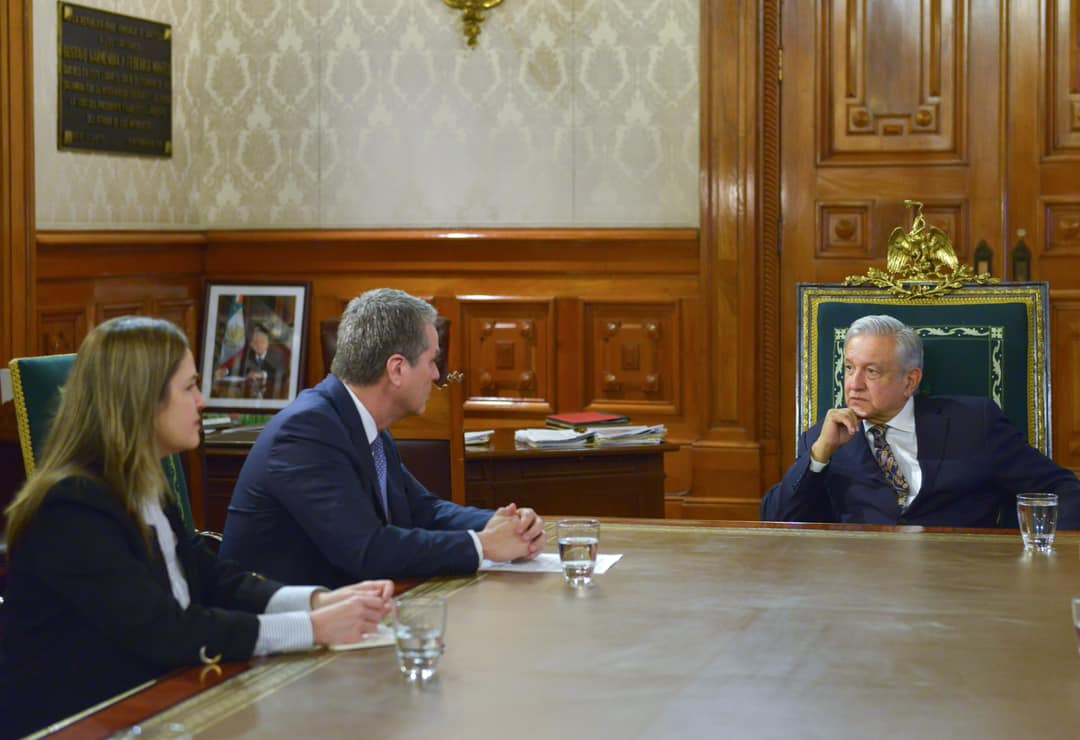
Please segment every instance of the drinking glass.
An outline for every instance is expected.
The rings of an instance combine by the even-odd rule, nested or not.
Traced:
[[[570,519],[558,521],[557,533],[559,552],[565,580],[572,587],[577,588],[591,585],[598,551],[600,523],[595,519]]]
[[[438,661],[445,649],[443,638],[445,631],[447,607],[445,597],[418,597],[412,598],[395,599],[393,603],[394,631],[397,655],[401,672],[409,682],[426,681],[435,676]]]
[[[1047,553],[1052,551],[1058,516],[1058,495],[1051,493],[1022,493],[1017,495],[1017,515],[1025,550]]]
[[[1080,653],[1080,597],[1072,597],[1072,613],[1074,629],[1077,639],[1077,643],[1078,653]]]

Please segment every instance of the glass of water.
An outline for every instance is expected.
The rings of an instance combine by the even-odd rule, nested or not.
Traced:
[[[570,519],[557,522],[557,532],[559,552],[565,580],[571,586],[575,588],[591,585],[598,551],[600,523],[595,519]]]
[[[1058,517],[1058,495],[1051,493],[1022,493],[1017,495],[1017,515],[1025,550],[1048,553],[1052,551]]]
[[[412,598],[395,599],[393,603],[394,631],[397,655],[401,672],[409,682],[426,681],[435,676],[438,661],[445,649],[443,638],[445,631],[447,607],[445,597],[418,597]]]
[[[1072,613],[1075,635],[1076,633],[1078,653],[1080,651],[1080,596],[1072,597]]]

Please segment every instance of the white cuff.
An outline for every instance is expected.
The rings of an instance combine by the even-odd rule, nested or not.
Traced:
[[[292,611],[290,612],[258,615],[259,625],[259,632],[252,656],[259,656],[276,653],[309,649],[314,645],[312,624],[310,616],[306,611]]]
[[[477,554],[477,568],[478,570],[484,559],[482,544],[477,533],[473,530],[467,530],[473,541]]]
[[[820,462],[811,455],[809,468],[812,473],[818,473],[822,471],[828,464],[828,462]]]
[[[318,586],[284,586],[273,594],[264,609],[264,614],[273,614],[298,611],[303,612],[311,612],[311,598],[313,593],[318,590],[326,590]]]

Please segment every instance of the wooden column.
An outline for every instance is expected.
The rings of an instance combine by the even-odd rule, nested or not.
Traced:
[[[35,299],[34,282],[35,265],[33,244],[34,218],[32,49],[31,40],[30,3],[23,0],[0,0],[0,364],[5,367],[11,357],[27,354],[32,343]],[[12,403],[0,406],[0,472],[0,506],[5,505],[14,489],[21,481],[21,465]]]

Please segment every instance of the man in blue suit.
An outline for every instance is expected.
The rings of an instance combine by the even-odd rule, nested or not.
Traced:
[[[399,291],[379,288],[350,301],[341,320],[332,371],[318,386],[304,391],[268,424],[249,454],[238,479],[228,511],[220,554],[263,575],[287,583],[317,583],[333,588],[378,573],[380,578],[415,578],[474,573],[484,558],[499,561],[536,557],[547,542],[542,519],[532,510],[511,504],[493,512],[457,505],[434,496],[406,470],[387,428],[400,419],[423,412],[438,371],[439,342],[434,323],[437,314],[429,304]]]
[[[1074,475],[1029,446],[1024,438],[990,399],[971,397],[936,397],[915,395],[922,379],[923,347],[917,332],[891,316],[865,316],[851,323],[845,345],[845,407],[828,410],[824,420],[800,436],[797,459],[779,484],[770,489],[762,503],[762,520],[968,527],[1000,527],[1015,510],[1015,494],[1028,491],[1059,493],[1059,528],[1080,529],[1080,483]]]

